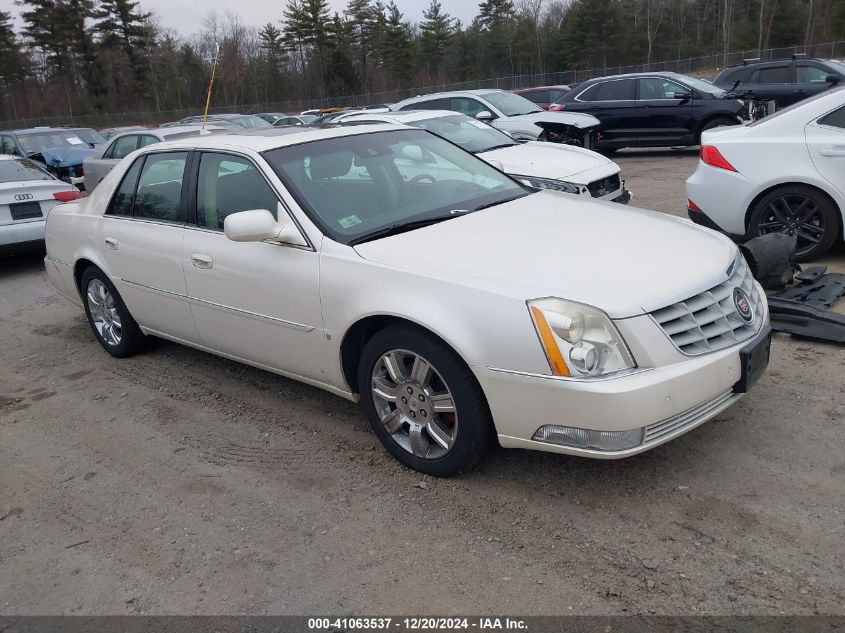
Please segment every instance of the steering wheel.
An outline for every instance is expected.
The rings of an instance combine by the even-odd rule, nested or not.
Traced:
[[[438,181],[431,175],[426,173],[422,173],[415,176],[405,184],[405,189],[400,197],[399,204],[403,204],[411,192],[411,188],[416,184],[424,180],[428,180],[433,184]]]

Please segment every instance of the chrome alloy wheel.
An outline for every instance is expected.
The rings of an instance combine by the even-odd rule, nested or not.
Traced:
[[[454,399],[448,387],[431,363],[418,354],[405,350],[391,350],[381,356],[374,366],[371,383],[373,401],[380,420],[394,441],[405,450],[422,459],[438,459],[447,454],[454,445],[458,431],[458,420]]]
[[[120,345],[122,338],[122,326],[120,316],[111,293],[102,281],[95,278],[88,283],[86,294],[86,300],[93,324],[103,341],[111,347],[116,347]]]
[[[776,198],[769,203],[765,209],[758,226],[760,235],[777,232],[797,237],[797,253],[799,257],[809,252],[823,240],[827,229],[824,213],[819,205],[810,198],[802,195],[790,194]]]

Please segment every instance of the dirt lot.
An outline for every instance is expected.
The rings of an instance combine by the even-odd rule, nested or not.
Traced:
[[[717,419],[665,446],[622,462],[598,462],[530,452],[497,450],[473,474],[450,480],[424,479],[388,458],[354,405],[312,388],[169,343],[157,342],[148,353],[128,360],[114,360],[99,348],[80,310],[54,295],[37,257],[0,261],[0,614],[252,613],[583,614],[660,613],[845,614],[845,392],[845,348],[776,337],[769,372],[747,398]],[[638,205],[681,214],[684,208],[683,179],[695,168],[695,152],[621,152],[618,158]],[[841,268],[845,259],[841,247],[831,261]]]

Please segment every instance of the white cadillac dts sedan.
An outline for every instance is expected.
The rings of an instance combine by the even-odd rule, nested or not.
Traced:
[[[424,130],[377,125],[334,129],[293,128],[287,135],[201,137],[147,146],[127,156],[86,199],[55,208],[47,219],[47,272],[60,293],[83,306],[96,338],[111,355],[124,358],[142,349],[146,334],[162,337],[300,380],[361,403],[375,432],[392,456],[422,472],[444,476],[469,469],[481,458],[490,443],[601,458],[625,457],[657,446],[707,421],[740,398],[766,369],[770,338],[765,297],[735,245],[727,238],[683,220],[606,202],[582,201],[564,193],[531,190],[471,154]],[[450,169],[421,174],[418,162],[433,157]]]

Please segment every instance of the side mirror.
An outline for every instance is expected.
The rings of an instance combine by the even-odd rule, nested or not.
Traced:
[[[690,92],[682,91],[678,91],[673,94],[673,98],[675,99],[684,100],[688,100],[692,99],[692,93]]]
[[[487,110],[482,110],[475,115],[475,119],[482,121],[492,121],[495,117],[491,112]]]
[[[828,74],[825,79],[826,82],[834,85],[839,83],[841,78],[837,75],[832,74]]]
[[[263,209],[257,209],[238,212],[227,216],[224,221],[224,232],[227,238],[236,242],[258,242],[266,240],[272,240],[306,247],[307,244],[297,228],[291,224],[287,225],[277,222],[269,210]],[[278,212],[282,214],[284,210],[280,208]]]

